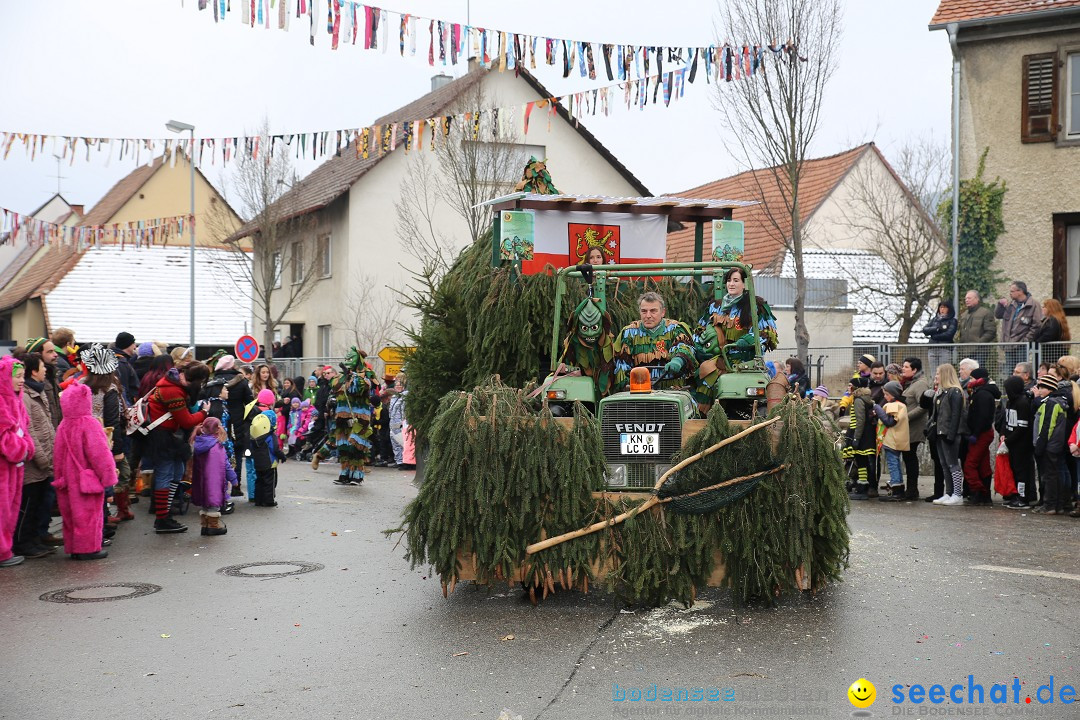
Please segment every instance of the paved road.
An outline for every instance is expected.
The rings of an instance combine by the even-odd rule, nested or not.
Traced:
[[[533,608],[517,590],[461,587],[447,600],[425,569],[410,570],[400,549],[382,535],[415,492],[409,473],[377,469],[360,488],[332,487],[333,465],[316,472],[292,463],[283,469],[277,510],[240,506],[225,537],[154,536],[144,502],[135,521],[124,524],[107,561],[77,564],[58,555],[0,571],[1,635],[6,656],[0,666],[0,718],[408,718],[497,718],[505,708],[512,719],[658,716],[851,717],[846,687],[861,676],[876,683],[879,699],[869,710],[877,716],[933,717],[947,706],[890,705],[893,684],[963,684],[970,673],[988,692],[993,682],[1025,681],[1020,702],[1053,674],[1056,686],[1079,683],[1080,521],[1027,515],[999,508],[935,508],[921,502],[898,506],[874,502],[857,504],[850,519],[854,544],[847,578],[813,599],[796,598],[775,609],[733,610],[727,594],[709,589],[693,609],[626,610],[608,594],[560,594]],[[38,600],[43,593],[72,586],[138,581],[162,586],[156,594],[112,602],[60,604]],[[325,569],[277,579],[230,577],[216,572],[226,565],[274,560],[320,562]],[[670,703],[612,700],[619,693],[653,686],[713,689],[731,701]],[[1080,717],[1074,706],[1055,705],[1048,718]],[[986,710],[1051,710],[1037,705]],[[84,597],[127,591],[99,590],[75,594]]]

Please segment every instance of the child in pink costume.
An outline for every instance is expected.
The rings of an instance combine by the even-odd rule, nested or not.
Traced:
[[[108,552],[102,550],[103,505],[105,490],[117,482],[117,469],[103,425],[92,416],[92,392],[88,386],[76,383],[63,392],[60,401],[64,417],[57,429],[54,450],[54,485],[62,518],[65,550],[75,559],[98,559],[106,556]]]
[[[29,417],[21,397],[24,380],[24,366],[9,355],[0,359],[0,566],[4,567],[22,562],[22,556],[13,556],[12,549],[13,537],[18,517],[23,485],[24,463],[34,455],[34,444],[28,432]]]

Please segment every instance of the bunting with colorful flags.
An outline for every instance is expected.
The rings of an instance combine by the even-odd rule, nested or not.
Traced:
[[[235,12],[234,3],[223,0],[199,0],[197,8],[205,12],[211,5],[214,23],[222,23],[231,15],[250,27],[272,28],[271,15],[276,14],[276,29],[289,30],[291,18],[307,26],[312,47],[323,18],[331,49],[336,50],[343,45],[389,53],[389,28],[395,28],[397,36],[396,51],[403,57],[417,55],[417,48],[427,48],[428,65],[454,66],[475,59],[486,67],[500,70],[537,69],[538,48],[542,49],[538,62],[551,66],[561,66],[565,78],[575,71],[582,77],[596,79],[599,75],[597,58],[603,58],[603,72],[608,80],[640,78],[649,75],[650,61],[655,62],[659,75],[664,65],[731,64],[731,71],[741,74],[753,74],[766,58],[806,61],[792,40],[736,44],[687,46],[645,45],[548,37],[499,29],[486,28],[444,19],[430,18],[345,0],[239,0],[239,13]]]
[[[47,222],[0,206],[0,245],[13,245],[19,243],[46,245],[57,244],[74,246],[80,251],[90,247],[106,244],[111,245],[142,247],[167,244],[169,240],[179,238],[188,227],[194,227],[194,219],[188,215],[146,219],[102,225],[70,225]]]
[[[622,106],[627,110],[655,105],[666,107],[684,96],[689,82],[695,81],[694,68],[684,66],[654,75],[572,93],[538,99],[518,105],[478,109],[451,115],[403,120],[378,126],[279,134],[264,137],[242,135],[208,138],[181,138],[105,138],[2,131],[0,135],[0,159],[6,160],[14,149],[20,149],[32,160],[40,154],[52,154],[72,165],[78,160],[104,160],[106,167],[115,161],[134,160],[136,164],[148,164],[164,154],[174,164],[178,156],[193,156],[197,166],[226,164],[240,154],[253,158],[261,154],[287,153],[298,159],[318,160],[352,150],[364,159],[393,151],[401,143],[408,152],[423,149],[435,149],[437,138],[446,136],[456,123],[473,128],[473,139],[478,139],[489,128],[520,127],[526,135],[538,116],[547,115],[547,130],[551,129],[551,119],[561,109],[570,120],[579,120],[587,116],[610,116]],[[720,73],[723,66],[716,63],[714,77],[706,82],[741,79]],[[429,142],[421,142],[426,131]]]

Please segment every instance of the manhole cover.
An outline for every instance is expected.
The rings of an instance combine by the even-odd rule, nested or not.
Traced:
[[[42,594],[39,599],[43,601],[62,603],[80,603],[105,602],[135,598],[152,594],[162,590],[162,586],[146,583],[106,583],[61,589]],[[129,592],[118,592],[113,589],[126,590]]]
[[[303,561],[266,561],[234,565],[221,568],[217,572],[226,576],[264,579],[284,577],[303,574],[324,569],[324,565],[318,563]],[[273,568],[294,566],[295,569],[286,571],[254,572],[247,572],[252,568]]]

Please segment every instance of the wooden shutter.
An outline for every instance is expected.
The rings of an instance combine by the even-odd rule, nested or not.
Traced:
[[[1022,101],[1022,119],[1021,140],[1025,143],[1048,142],[1054,141],[1059,130],[1057,122],[1058,90],[1058,62],[1056,52],[1023,56]]]

